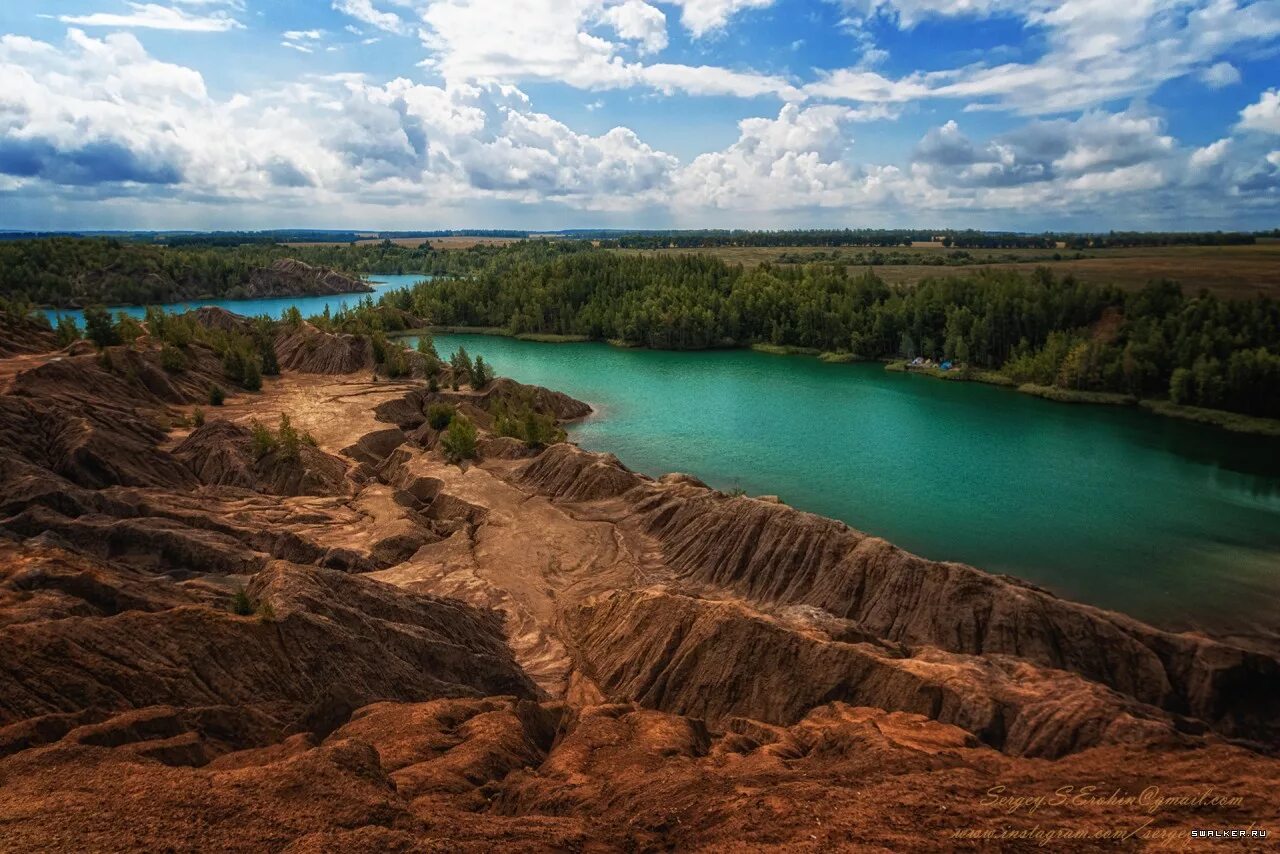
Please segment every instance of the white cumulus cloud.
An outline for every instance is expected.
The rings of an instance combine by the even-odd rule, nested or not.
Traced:
[[[1262,93],[1258,102],[1245,107],[1240,114],[1239,130],[1256,131],[1274,134],[1280,134],[1280,89],[1270,89]]]
[[[1204,69],[1200,74],[1200,78],[1209,88],[1219,89],[1239,83],[1242,79],[1239,70],[1229,62],[1220,61]]]
[[[423,41],[431,54],[426,64],[454,83],[494,80],[507,83],[558,82],[589,91],[646,86],[665,92],[679,91],[702,95],[798,97],[798,89],[780,77],[711,66],[696,66],[668,63],[647,64],[624,57],[624,49],[629,43],[647,54],[666,44],[665,17],[659,30],[658,9],[639,0],[621,4],[592,0],[526,0],[515,5],[504,0],[430,0],[423,13]],[[607,37],[611,31],[621,42]]]
[[[398,15],[393,12],[381,11],[374,6],[372,0],[333,0],[332,9],[348,15],[362,22],[388,32],[397,33],[404,29],[404,23]]]
[[[671,0],[682,8],[681,23],[696,37],[701,37],[724,26],[732,16],[744,10],[765,8],[773,5],[774,0]]]
[[[1115,100],[1150,94],[1167,81],[1199,72],[1210,85],[1229,85],[1234,68],[1220,58],[1233,47],[1263,44],[1280,36],[1280,3],[1270,0],[1180,0],[1176,3],[1141,0],[1120,3],[1113,0],[835,0],[865,20],[878,16],[908,28],[930,18],[982,18],[998,15],[1021,17],[1026,28],[1043,32],[1044,53],[1034,60],[996,64],[978,63],[890,79],[852,69],[830,72],[804,90],[814,96],[857,100],[945,98],[967,101],[971,108],[1004,109],[1030,115],[1079,111]]]
[[[642,0],[627,0],[623,3],[606,8],[601,15],[602,20],[610,24],[621,38],[638,43],[641,50],[646,53],[652,53],[663,50],[668,44],[667,26],[665,14],[659,9]]]
[[[192,32],[222,32],[244,26],[225,11],[216,11],[206,14],[193,14],[176,7],[150,3],[130,2],[126,4],[131,10],[127,13],[113,13],[103,12],[81,15],[60,15],[59,20],[65,23],[90,27],[140,28]]]
[[[590,211],[646,218],[650,221],[735,222],[754,215],[756,224],[775,227],[803,218],[868,223],[973,221],[984,215],[1022,224],[1031,211],[1038,217],[1112,217],[1124,224],[1185,225],[1187,216],[1267,216],[1280,200],[1280,164],[1273,135],[1280,132],[1280,90],[1270,88],[1243,110],[1234,134],[1199,148],[1179,146],[1160,117],[1135,104],[1124,110],[1088,109],[1069,118],[1029,120],[993,137],[971,137],[963,120],[940,122],[894,162],[869,160],[853,139],[876,132],[862,122],[893,118],[917,92],[939,84],[928,74],[897,81],[867,71],[829,76],[826,83],[867,93],[854,104],[794,100],[740,121],[736,139],[678,159],[625,126],[586,134],[538,109],[515,82],[483,73],[492,57],[462,46],[472,19],[437,21],[453,40],[440,58],[456,62],[440,85],[347,73],[288,80],[229,97],[211,93],[199,71],[152,57],[134,35],[122,31],[95,38],[76,28],[59,44],[9,34],[0,41],[0,207],[11,226],[16,211],[79,211],[88,219],[120,212],[135,226],[148,211],[155,222],[235,210],[296,225],[301,214],[330,224],[348,219],[409,225],[486,205],[503,205],[531,213]],[[522,56],[500,56],[496,68],[518,60],[527,79],[549,79],[573,63],[654,89],[690,92],[734,90],[742,94],[785,94],[788,81],[720,69],[632,62],[618,57],[604,12],[622,5],[575,0],[578,13],[543,23],[539,35],[573,32],[587,38],[546,43]],[[326,36],[318,30],[285,31],[285,42],[306,47]]]

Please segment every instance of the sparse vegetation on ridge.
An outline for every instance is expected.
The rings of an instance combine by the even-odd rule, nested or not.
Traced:
[[[475,459],[477,452],[477,431],[473,422],[464,415],[456,413],[452,418],[440,441],[442,451],[449,462],[458,463],[470,459]]]

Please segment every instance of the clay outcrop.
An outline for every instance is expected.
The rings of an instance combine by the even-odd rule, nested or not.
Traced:
[[[992,575],[962,564],[929,561],[837,522],[772,502],[728,495],[675,479],[658,484],[626,470],[616,459],[566,446],[552,448],[521,469],[522,482],[542,493],[571,503],[616,498],[612,512],[627,525],[634,525],[660,549],[664,566],[687,585],[741,598],[760,607],[802,606],[855,625],[860,634],[913,648],[928,647],[971,656],[1010,655],[1044,667],[1070,671],[1147,704],[1201,720],[1226,735],[1272,743],[1280,736],[1280,665],[1276,657],[1197,636],[1166,633],[1122,615],[1063,600],[1014,578]],[[1220,699],[1229,692],[1234,699],[1225,706]]]
[[[373,292],[373,288],[360,279],[323,267],[315,267],[294,259],[279,259],[269,266],[251,271],[244,285],[247,296],[255,298],[286,296],[354,294]]]
[[[33,317],[9,311],[0,310],[0,359],[27,353],[45,353],[54,349],[56,340],[54,334],[47,324],[40,322]]]
[[[185,349],[183,371],[164,370],[157,343],[8,357],[0,391],[0,816],[5,846],[20,850],[560,851],[567,850],[945,850],[984,845],[982,831],[1154,826],[1185,838],[1191,826],[1280,826],[1277,657],[1204,636],[1172,633],[965,565],[925,560],[847,526],[772,501],[724,494],[687,475],[642,476],[614,457],[560,442],[545,448],[491,432],[496,409],[527,406],[565,422],[589,414],[590,406],[557,393],[500,379],[482,389],[436,390],[416,378],[372,380],[369,339],[325,333],[305,323],[276,330],[283,377],[209,408],[208,387],[223,380],[222,359],[199,341]],[[1083,784],[1192,799],[1210,787],[1224,799],[1182,811],[1129,801],[1032,813],[989,800],[994,785],[1023,796]],[[476,458],[448,463],[426,412],[445,402],[480,427]],[[249,320],[209,308],[196,314],[205,327],[250,335]],[[283,415],[306,441],[279,443]],[[1089,839],[1080,850],[1114,850],[1114,842]]]
[[[173,456],[187,467],[202,483],[212,486],[233,486],[252,491],[276,495],[338,495],[346,490],[347,465],[342,459],[324,452],[302,439],[298,447],[291,449],[278,447],[256,449],[252,429],[220,418],[197,428],[173,450]],[[262,424],[263,429],[270,431],[271,427]]]

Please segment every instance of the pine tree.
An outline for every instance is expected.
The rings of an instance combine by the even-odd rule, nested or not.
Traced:
[[[441,438],[441,447],[447,460],[456,463],[466,459],[472,459],[476,456],[477,442],[477,432],[473,423],[465,416],[457,413],[450,422],[449,426]]]
[[[477,356],[472,366],[470,383],[473,389],[478,391],[487,386],[492,379],[492,372],[489,366],[484,361],[482,357]]]
[[[464,347],[460,346],[450,358],[450,364],[453,370],[455,387],[457,383],[464,380],[470,382],[473,376],[474,366]]]
[[[119,335],[108,311],[103,306],[90,306],[84,310],[85,332],[87,338],[92,341],[101,349],[121,343]]]

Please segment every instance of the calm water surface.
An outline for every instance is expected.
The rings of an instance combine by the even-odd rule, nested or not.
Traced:
[[[879,364],[829,365],[813,359],[734,351],[682,353],[616,349],[602,344],[548,345],[487,336],[438,336],[437,347],[444,356],[461,345],[491,362],[499,374],[565,391],[592,404],[598,413],[571,429],[572,438],[588,449],[614,452],[631,468],[656,476],[672,471],[689,472],[720,488],[742,488],[753,494],[776,494],[795,507],[834,517],[930,558],[955,560],[1020,577],[1072,598],[1119,610],[1174,628],[1280,629],[1280,443],[1162,418],[1132,409],[1057,404],[997,388],[886,372]],[[279,316],[293,304],[306,316],[355,302],[357,296],[183,302],[172,309],[217,305],[242,314]],[[378,291],[411,285],[423,276],[371,276]]]
[[[811,358],[774,356],[746,351],[683,353],[617,349],[604,344],[540,344],[486,336],[441,336],[436,345],[444,356],[460,345],[491,362],[499,374],[561,390],[591,403],[599,413],[571,429],[571,437],[588,449],[614,452],[631,468],[652,475],[684,470],[720,488],[742,487],[752,494],[776,494],[793,506],[839,519],[930,558],[960,561],[1023,578],[1066,596],[1176,627],[1243,628],[1254,624],[1280,628],[1280,442],[1233,434],[1128,409],[1058,404],[994,387],[885,372],[880,364],[830,365]]]
[[[327,304],[331,312],[335,312],[345,305],[353,306],[362,298],[370,296],[377,300],[381,293],[388,290],[408,287],[431,277],[422,275],[397,275],[365,274],[375,292],[368,294],[351,294],[309,297],[286,297],[262,299],[229,300],[223,299],[197,300],[168,304],[163,307],[172,311],[182,311],[208,306],[221,307],[246,316],[268,315],[278,320],[290,306],[297,306],[304,317],[322,314]],[[75,319],[78,325],[83,326],[83,314],[80,310],[58,309],[49,309],[44,312],[55,325],[59,316],[70,316]],[[123,312],[138,319],[145,315],[144,307],[137,306],[111,307],[112,314]]]

